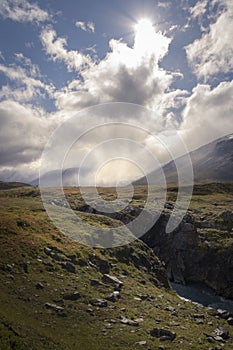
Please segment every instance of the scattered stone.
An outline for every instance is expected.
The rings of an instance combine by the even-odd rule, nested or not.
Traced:
[[[229,317],[227,320],[228,324],[232,326],[233,326],[233,317]]]
[[[172,312],[176,311],[175,310],[175,308],[169,305],[169,306],[166,307],[165,310]]]
[[[64,295],[63,299],[67,300],[74,301],[78,300],[81,296],[79,292],[76,291],[76,292],[69,294]]]
[[[86,311],[89,313],[93,313],[94,310],[90,308],[89,307]]]
[[[64,308],[59,306],[55,304],[50,303],[46,303],[45,306],[47,309],[52,309],[58,312],[63,312]]]
[[[193,318],[198,319],[204,319],[205,317],[205,315],[203,314],[195,314],[194,313]]]
[[[216,337],[219,337],[223,339],[223,340],[227,340],[229,337],[229,331],[226,329],[222,327],[219,327],[214,330],[214,335],[215,335],[214,339],[217,340]]]
[[[69,262],[62,263],[62,268],[71,273],[76,273],[76,269],[75,265]]]
[[[228,311],[220,309],[217,309],[217,315],[222,318],[224,319],[228,319],[230,315],[230,313]]]
[[[154,299],[154,296],[149,294],[144,294],[146,295],[139,295],[142,301],[143,300],[150,300]]]
[[[126,308],[121,308],[120,311],[122,312],[126,312]]]
[[[43,260],[43,264],[46,266],[50,267],[54,267],[53,266],[52,262],[51,262],[47,260]]]
[[[12,271],[14,266],[10,264],[7,264],[6,267],[7,272],[8,271]]]
[[[123,286],[123,282],[121,281],[116,277],[112,276],[108,274],[104,274],[103,277],[103,282],[112,284],[114,285],[116,289],[121,290],[121,289]]]
[[[106,300],[102,299],[93,299],[91,302],[91,303],[93,306],[102,307],[107,307],[108,305]]]
[[[103,286],[107,287],[107,285],[98,280],[94,279],[91,279],[90,282],[91,285],[94,286]]]
[[[203,325],[204,323],[203,319],[195,319],[196,323],[199,325]]]
[[[135,344],[135,345],[139,345],[142,346],[147,344],[147,342],[145,341],[140,341],[136,343]]]
[[[116,302],[120,299],[120,295],[119,291],[114,291],[108,298],[107,296],[107,300],[112,302]]]
[[[44,285],[41,283],[37,283],[36,285],[36,289],[40,290],[44,289]]]
[[[24,272],[26,273],[30,272],[28,270],[28,263],[23,263],[22,267],[23,267]]]
[[[139,322],[138,322],[135,320],[127,319],[126,317],[122,316],[121,317],[121,323],[124,324],[131,326],[139,326]]]
[[[161,329],[155,328],[151,330],[150,333],[151,336],[154,337],[160,338],[160,340],[168,340],[173,341],[176,337],[176,333],[165,329]]]
[[[160,345],[158,349],[159,350],[165,350],[164,346]]]
[[[50,255],[52,251],[50,248],[46,247],[45,246],[44,251],[46,255],[50,256]]]
[[[10,279],[14,280],[14,276],[11,274],[7,274],[6,277]]]
[[[173,210],[174,209],[174,205],[170,203],[165,203],[164,208],[167,209]]]

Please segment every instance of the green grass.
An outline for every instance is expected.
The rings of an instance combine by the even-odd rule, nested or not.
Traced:
[[[0,350],[16,349],[50,350],[114,350],[157,349],[161,344],[167,349],[189,350],[194,349],[208,349],[217,345],[208,343],[205,333],[211,333],[218,325],[231,329],[224,320],[211,316],[206,308],[181,300],[174,291],[157,285],[156,279],[163,280],[164,274],[156,257],[142,242],[137,241],[126,247],[111,249],[92,249],[78,244],[61,234],[49,220],[41,202],[38,189],[24,187],[0,191],[0,212],[1,216],[0,231]],[[115,303],[108,301],[108,307],[99,309],[90,305],[92,298],[105,298],[112,293],[113,287],[94,287],[90,285],[90,279],[102,279],[102,273],[89,262],[94,261],[97,266],[112,264],[109,272],[124,282],[120,300]],[[211,218],[217,216],[219,212],[232,204],[232,192],[217,193],[215,188],[214,193],[194,194],[190,209],[197,211],[196,217],[212,212]],[[67,261],[71,261],[76,267],[76,274],[70,273],[63,269],[60,262],[45,254],[44,248],[49,246],[58,249],[60,255]],[[177,338],[172,342],[162,342],[150,336],[150,330],[155,327],[167,328],[177,333]],[[99,215],[91,215],[83,213],[83,217],[94,225],[116,225],[120,223]],[[143,317],[144,321],[137,327],[120,324],[121,315],[132,319]],[[60,315],[44,306],[48,301],[64,307],[64,315]],[[63,294],[79,291],[82,297],[76,301],[69,301],[62,299]],[[68,199],[82,201],[77,189],[65,189]],[[138,267],[138,262],[143,257],[156,267],[154,274],[144,266]],[[134,203],[142,203],[145,197],[145,188],[139,187]],[[197,313],[204,314],[204,325],[198,325],[193,316]],[[231,338],[224,344],[224,349],[228,350],[232,349],[233,332],[230,330]],[[154,298],[150,300],[139,300],[138,295],[151,294]],[[210,231],[208,235],[218,242],[220,234]],[[102,197],[115,198],[109,191],[102,190]],[[173,314],[165,308],[169,305],[173,306],[177,313]],[[146,346],[134,345],[141,340],[146,340]],[[36,287],[37,283],[42,283],[45,288],[39,291]],[[218,208],[212,204],[213,200],[219,203]],[[167,195],[172,197],[175,192],[171,191]],[[44,265],[47,260],[52,266]],[[6,264],[13,266],[11,271]],[[230,238],[222,237],[225,242]],[[28,272],[24,271],[27,263]],[[113,318],[116,322],[110,323]],[[91,308],[93,312],[87,312]]]

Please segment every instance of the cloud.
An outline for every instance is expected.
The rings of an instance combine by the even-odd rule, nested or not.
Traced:
[[[91,64],[91,60],[89,56],[83,54],[76,50],[67,50],[67,41],[65,38],[57,37],[56,31],[50,27],[43,30],[40,36],[40,39],[47,55],[49,55],[51,59],[55,62],[57,61],[64,62],[67,67],[68,71],[76,70],[77,71],[81,70],[85,66]]]
[[[171,7],[171,3],[170,2],[162,1],[164,2],[158,1],[157,6],[161,8],[167,8]]]
[[[26,22],[31,22],[40,23],[45,22],[51,19],[51,16],[46,11],[41,9],[36,3],[32,3],[26,0],[1,0],[0,5],[0,14],[3,18],[7,19],[8,18],[14,21],[19,22],[25,23]]]
[[[17,167],[18,165],[29,164],[34,162],[39,159],[40,156],[45,143],[52,128],[54,122],[47,118],[45,112],[37,108],[33,108],[32,106],[24,105],[14,101],[7,100],[0,103],[0,118],[1,122],[0,139],[0,151],[1,167],[4,168],[8,167],[9,168]]]
[[[206,13],[207,5],[209,0],[202,0],[198,1],[195,5],[196,6],[190,7],[189,11],[191,15],[191,16],[193,19],[198,18],[202,16]]]
[[[175,91],[170,90],[170,85],[177,77],[177,73],[168,72],[160,67],[160,63],[168,51],[171,40],[159,31],[156,31],[152,25],[146,29],[146,33],[136,29],[134,45],[130,47],[122,41],[112,39],[109,43],[110,50],[102,60],[94,63],[81,72],[82,80],[78,79],[74,79],[68,86],[55,93],[56,103],[59,110],[74,111],[100,103],[109,102],[126,102],[139,104],[158,111],[160,113],[165,113],[167,109],[175,107],[181,100],[180,98],[188,92],[180,90]]]
[[[191,96],[187,99],[187,103],[183,113],[183,121],[180,127],[180,131],[184,138],[190,150],[199,147],[223,136],[233,132],[232,118],[233,112],[233,105],[232,101],[233,91],[233,81],[230,82],[222,82],[216,87],[212,89],[210,85],[204,84],[199,84],[194,88]]]
[[[17,101],[30,101],[36,97],[45,97],[45,95],[52,97],[54,89],[53,85],[44,83],[41,79],[42,79],[38,66],[32,64],[31,60],[27,58],[21,53],[17,53],[15,56],[18,64],[16,64],[9,66],[0,63],[0,72],[4,74],[8,78],[9,82],[7,85],[3,85],[0,91],[0,100],[11,99]]]
[[[185,48],[188,60],[195,73],[199,79],[203,78],[206,82],[212,77],[220,73],[229,73],[233,71],[233,46],[232,42],[233,32],[232,20],[233,12],[233,2],[228,0],[223,0],[219,3],[224,6],[224,10],[220,10],[217,20],[211,24],[208,33],[205,33],[201,38],[196,40]]]
[[[94,33],[95,31],[95,27],[94,23],[89,21],[89,22],[86,23],[82,21],[77,21],[75,24],[77,28],[79,28],[84,31],[89,32],[90,32]]]

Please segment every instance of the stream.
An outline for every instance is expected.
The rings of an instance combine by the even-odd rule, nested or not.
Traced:
[[[177,293],[180,296],[191,301],[196,302],[205,306],[211,307],[217,309],[221,309],[226,310],[232,313],[233,313],[233,300],[223,298],[223,297],[216,295],[214,291],[212,289],[197,283],[191,283],[187,285],[183,285],[171,282],[172,287]]]

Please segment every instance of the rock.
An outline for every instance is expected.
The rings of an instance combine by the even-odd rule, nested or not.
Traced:
[[[138,296],[142,299],[140,300],[153,300],[154,298],[154,296],[149,294],[144,294],[146,295],[140,295]]]
[[[203,319],[200,319],[196,318],[195,320],[198,325],[204,324],[204,323]]]
[[[49,256],[50,256],[50,255],[52,251],[53,250],[47,247],[45,247],[44,250],[45,254]]]
[[[52,309],[56,311],[57,312],[63,312],[64,308],[59,306],[55,304],[49,303],[47,302],[45,305],[46,308],[48,309]]]
[[[63,299],[67,300],[74,301],[78,300],[81,296],[79,292],[76,291],[76,292],[69,294],[64,295]]]
[[[90,282],[91,285],[94,286],[103,286],[108,287],[108,286],[100,281],[95,279],[91,279]]]
[[[94,299],[91,301],[91,305],[99,307],[107,307],[108,305],[106,300],[104,299]]]
[[[102,258],[95,254],[91,254],[89,257],[90,261],[89,262],[90,265],[93,264],[92,266],[94,267],[100,272],[104,274],[105,274],[109,273],[110,269],[110,264],[107,260]]]
[[[69,262],[62,263],[62,268],[71,273],[76,273],[76,269],[75,265]]]
[[[104,274],[103,277],[103,282],[113,284],[115,287],[116,288],[120,290],[121,290],[121,289],[123,286],[123,282],[118,279],[117,277],[111,276],[108,274]]]
[[[161,329],[155,328],[150,331],[150,335],[153,337],[160,338],[160,340],[168,340],[173,341],[176,337],[176,333],[165,329]]]
[[[135,344],[135,345],[139,345],[142,346],[147,344],[147,342],[145,341],[140,341],[136,343]]]
[[[203,314],[195,314],[194,313],[193,318],[197,319],[201,319],[205,318],[205,315]]]
[[[164,208],[167,209],[173,210],[174,209],[174,205],[170,203],[165,203]]]
[[[228,324],[232,326],[233,326],[233,317],[229,317],[227,320]]]
[[[10,265],[12,264],[7,264],[5,268],[7,271],[12,271],[14,266],[12,265],[14,264]]]
[[[6,277],[11,279],[14,280],[14,276],[11,274],[7,274]]]
[[[217,316],[221,317],[219,318],[228,319],[230,315],[230,313],[228,311],[220,309],[217,309]]]
[[[44,289],[44,285],[41,283],[37,283],[36,285],[36,289],[40,290]]]
[[[29,266],[28,263],[23,263],[22,267],[23,267],[24,272],[27,273],[29,272],[28,269]]]
[[[124,324],[131,326],[139,326],[139,322],[138,322],[135,320],[127,319],[126,317],[122,316],[121,317],[121,323]]]
[[[170,306],[168,306],[164,309],[167,311],[174,312],[175,310],[175,308],[169,305]]]
[[[227,340],[229,337],[229,331],[226,329],[222,327],[219,327],[215,329],[214,332],[214,339],[220,341],[222,340],[219,339],[215,339],[218,337],[219,337],[224,340]]]
[[[120,299],[120,295],[119,291],[114,291],[108,298],[107,296],[107,300],[112,302],[116,302]]]

